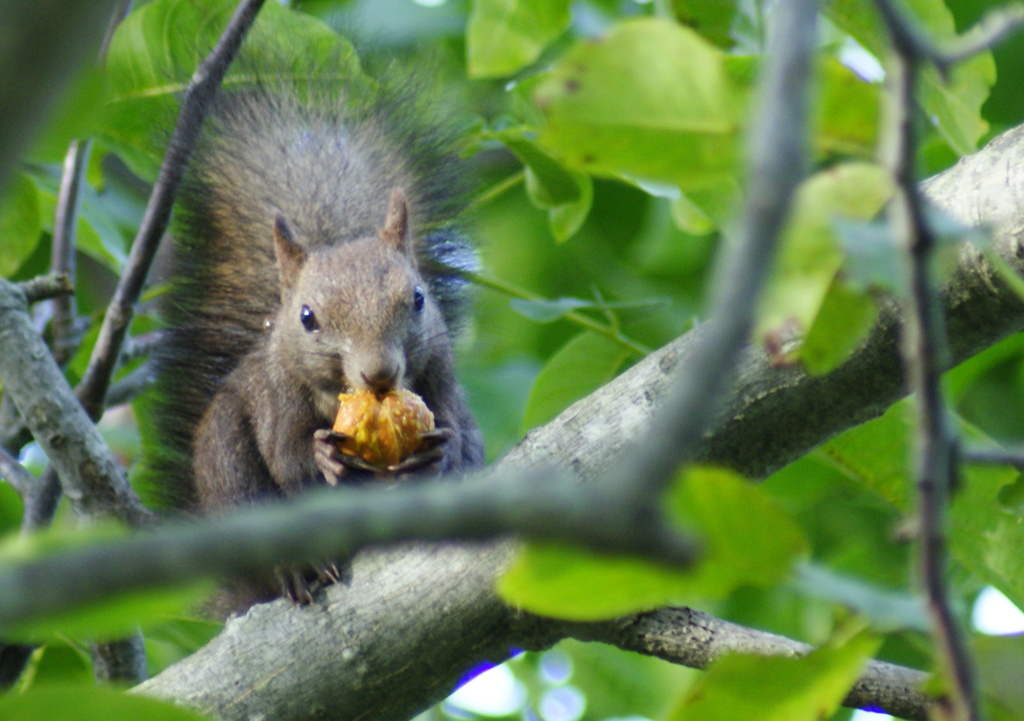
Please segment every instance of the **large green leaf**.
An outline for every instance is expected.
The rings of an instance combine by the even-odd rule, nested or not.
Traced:
[[[949,83],[944,83],[934,67],[927,66],[921,75],[919,97],[926,115],[953,150],[962,155],[975,151],[980,138],[989,128],[981,116],[981,109],[995,80],[995,64],[991,54],[987,52],[976,56],[954,68]],[[824,7],[829,18],[880,59],[887,58],[888,36],[873,4],[868,0],[830,0]],[[955,34],[954,20],[943,0],[906,0],[914,17],[939,41],[950,40]]]
[[[560,242],[568,239],[579,229],[589,213],[593,197],[593,183],[589,176],[579,171],[568,168],[539,145],[522,130],[511,130],[494,135],[500,140],[518,157],[525,167],[526,189],[531,202],[538,207],[549,211],[549,221],[553,236]]]
[[[950,549],[952,557],[985,581],[997,587],[1019,606],[1024,606],[1024,519],[1020,506],[1004,502],[1002,493],[1018,481],[1019,473],[1010,467],[966,465],[962,469],[962,481],[950,507]],[[913,406],[907,400],[894,406],[878,419],[854,428],[822,447],[820,452],[850,477],[860,482],[905,512],[911,511],[913,484],[909,475],[910,454],[908,441],[914,426]],[[992,444],[981,432],[961,420],[957,426],[961,439],[968,444]]]
[[[778,335],[783,329],[794,328],[807,333],[810,344],[807,349],[810,371],[825,372],[842,360],[869,327],[872,305],[869,297],[834,282],[843,258],[835,227],[836,217],[868,220],[878,213],[891,193],[891,184],[887,172],[873,164],[854,162],[832,167],[809,178],[799,189],[771,279],[760,307],[756,335],[761,340]],[[804,350],[799,349],[796,356],[802,358]]]
[[[571,404],[609,381],[631,352],[628,349],[606,337],[587,330],[573,338],[549,360],[538,375],[529,395],[523,421],[523,431],[546,423]]]
[[[718,661],[707,674],[668,717],[669,721],[816,721],[830,717],[857,679],[865,663],[880,645],[877,639],[861,634],[842,644],[824,647],[803,658],[758,657],[733,655]]]
[[[571,50],[535,86],[533,99],[546,118],[539,142],[574,167],[590,173],[673,184],[685,190],[712,185],[736,172],[739,155],[739,124],[735,87],[724,69],[724,55],[692,30],[661,19],[638,19],[619,22],[603,40],[583,42]]]
[[[22,174],[17,174],[10,183],[5,196],[0,203],[0,259],[0,277],[7,277],[13,274],[35,249],[40,239],[41,219],[38,192],[31,180]]]
[[[466,36],[469,74],[474,77],[496,77],[510,75],[538,58],[545,47],[568,27],[571,17],[569,9],[570,0],[474,0]]]
[[[553,544],[530,544],[521,551],[516,561],[499,583],[499,592],[505,599],[532,612],[555,617],[582,620],[605,618],[668,605],[723,598],[742,585],[765,587],[779,583],[788,574],[795,560],[805,552],[805,541],[796,523],[767,495],[732,472],[721,469],[696,467],[686,470],[666,498],[667,510],[687,531],[699,537],[703,550],[699,561],[691,569],[679,570],[629,557],[604,555]]]
[[[177,103],[194,68],[211,49],[237,6],[233,0],[158,0],[134,11],[119,27],[112,42],[108,58],[109,92],[101,132],[138,174],[153,179],[163,152],[163,146],[176,115]],[[264,75],[284,78],[299,88],[321,86],[325,81],[342,85],[357,98],[371,92],[373,85],[363,74],[352,46],[320,21],[277,4],[267,2],[246,39],[240,59],[225,78],[225,86],[253,83],[255,67]]]

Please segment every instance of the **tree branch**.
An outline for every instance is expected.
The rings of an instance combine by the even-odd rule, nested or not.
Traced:
[[[189,83],[179,116],[140,227],[132,246],[124,271],[109,305],[90,361],[76,392],[91,418],[97,419],[102,411],[105,397],[126,334],[151,265],[170,218],[173,203],[207,111],[224,75],[265,0],[242,0],[214,49],[197,68]]]
[[[361,554],[354,563],[352,585],[331,587],[309,608],[295,608],[283,601],[254,607],[208,646],[139,687],[139,692],[169,698],[234,719],[258,708],[279,719],[300,718],[314,705],[347,719],[361,712],[383,719],[399,719],[442,698],[479,658],[501,658],[509,647],[544,647],[564,632],[564,625],[518,613],[501,605],[490,590],[509,560],[507,545],[411,548]],[[743,470],[756,479],[765,476],[849,427],[876,416],[906,393],[900,368],[895,305],[886,306],[874,331],[848,362],[825,378],[809,377],[798,368],[776,368],[760,349],[748,348],[742,355],[734,395],[719,413],[697,456]],[[555,461],[583,479],[608,470],[631,440],[644,436],[676,373],[708,331],[704,324],[646,359],[542,428],[534,430],[500,465],[521,467]],[[1024,225],[1024,129],[1018,127],[923,186],[931,201],[963,222],[990,226],[999,254],[1019,272],[1024,264]],[[943,296],[952,361],[958,362],[1024,327],[1024,304],[1002,280],[998,271],[979,253],[968,249]],[[919,678],[914,672],[880,670],[886,680],[905,673],[908,699]],[[288,662],[259,663],[267,649],[280,649]],[[387,691],[363,679],[388,677]],[[294,667],[307,670],[301,681],[287,676]],[[882,705],[887,692],[879,690],[870,702]],[[866,676],[858,688],[878,688]]]

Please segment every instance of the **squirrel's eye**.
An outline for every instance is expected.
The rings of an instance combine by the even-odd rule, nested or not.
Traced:
[[[416,286],[414,290],[414,307],[416,311],[422,311],[425,303],[425,295],[423,290],[420,286]]]
[[[309,307],[308,305],[303,305],[300,312],[300,320],[306,331],[311,332],[315,331],[319,329],[319,324],[313,311]]]

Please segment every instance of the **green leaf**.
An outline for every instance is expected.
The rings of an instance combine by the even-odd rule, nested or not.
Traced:
[[[818,93],[814,119],[815,128],[813,137],[816,151],[822,154],[839,154],[870,159],[874,156],[879,124],[881,85],[868,83],[834,57],[825,57],[818,67]]]
[[[1012,636],[983,636],[975,638],[973,644],[973,657],[977,666],[984,700],[990,705],[990,717],[997,719],[1017,719],[1024,718],[1024,687],[1021,683],[1020,669],[1024,667],[1024,635]]]
[[[1020,507],[1004,505],[1001,501],[1002,491],[1018,481],[1019,472],[1009,467],[967,464],[962,466],[962,480],[950,506],[950,550],[952,557],[987,583],[997,587],[1018,606],[1024,606],[1024,524]],[[906,400],[895,405],[879,418],[850,430],[821,448],[820,452],[846,474],[905,512],[911,509],[913,483],[908,470],[910,461],[909,442],[914,424],[913,406]],[[994,445],[980,431],[960,419],[957,430],[964,445],[981,447]]]
[[[713,220],[692,200],[685,195],[681,195],[672,201],[671,211],[673,220],[677,228],[689,234],[700,236],[707,235],[713,232],[716,226]]]
[[[31,180],[23,174],[18,173],[11,181],[0,209],[0,277],[10,277],[34,251],[40,239],[41,223],[40,207],[37,189]]]
[[[692,28],[714,44],[726,48],[732,47],[734,42],[730,32],[738,11],[738,0],[671,0],[670,6],[674,17],[681,23]]]
[[[540,372],[531,390],[523,421],[523,431],[546,423],[571,404],[611,380],[629,354],[629,349],[605,337],[589,330],[573,338],[552,357]]]
[[[808,372],[813,375],[825,375],[845,361],[872,327],[877,315],[877,307],[872,297],[851,287],[840,278],[834,278],[825,295],[802,345],[796,353]]]
[[[203,721],[203,717],[194,712],[177,706],[172,703],[130,694],[107,687],[88,685],[59,685],[41,684],[22,694],[10,694],[0,699],[0,717],[6,721],[38,721],[43,718],[49,721],[109,721],[113,719],[131,719],[135,721]]]
[[[739,120],[734,86],[724,70],[724,54],[691,30],[660,19],[634,19],[618,23],[604,40],[583,42],[571,50],[534,87],[534,102],[546,117],[539,143],[571,166],[592,174],[667,183],[686,191],[715,184],[735,173],[739,156]]]
[[[604,555],[553,544],[528,544],[498,585],[499,594],[511,603],[543,615],[578,620],[608,618],[667,605],[690,604],[698,600],[721,599],[741,585],[770,586],[779,583],[789,571],[795,559],[805,553],[805,541],[797,525],[767,495],[732,472],[721,469],[696,467],[686,470],[666,498],[668,512],[701,540],[704,552],[696,566],[684,571],[628,557]]]
[[[568,168],[520,130],[513,130],[495,134],[523,163],[526,168],[525,180],[528,197],[535,206],[549,210],[550,227],[556,240],[562,242],[575,234],[586,218],[590,210],[593,197],[593,183],[589,176],[579,171]]]
[[[184,587],[138,590],[78,608],[73,611],[42,617],[4,630],[7,638],[34,643],[53,635],[66,636],[77,638],[118,638],[142,628],[166,622],[170,618],[181,616],[189,609],[197,607],[211,592],[212,584],[208,582],[200,582]]]
[[[719,660],[676,709],[666,717],[670,721],[805,721],[819,721],[832,715],[856,680],[866,662],[879,646],[879,641],[868,635],[859,635],[840,645],[827,646],[799,659],[790,658],[731,655]]]
[[[508,76],[537,59],[543,50],[567,28],[571,19],[569,8],[571,0],[474,0],[466,35],[469,76],[478,78]]]
[[[759,310],[756,337],[762,340],[794,325],[806,332],[823,309],[824,302],[842,262],[842,255],[835,231],[835,217],[866,219],[874,217],[881,209],[892,192],[888,174],[876,165],[854,162],[835,166],[812,176],[801,185],[783,239],[774,271]],[[856,312],[844,332],[844,345],[848,346],[856,341],[850,331],[862,330],[866,306],[848,298],[832,298],[836,302],[845,301],[846,310]],[[822,358],[820,345],[812,348],[812,362],[824,367],[836,360],[835,356]],[[843,308],[825,309],[835,314]]]
[[[692,467],[685,471],[679,481],[673,485],[666,499],[669,512],[684,528],[698,530],[707,549],[700,565],[704,573],[703,581],[716,597],[739,585],[771,586],[786,577],[794,560],[806,552],[806,542],[800,528],[775,500],[731,470],[708,467]]]
[[[79,193],[79,213],[76,235],[77,246],[81,251],[108,268],[116,274],[120,274],[126,261],[128,242],[117,226],[102,197],[88,183],[82,183]],[[58,199],[60,179],[43,171],[34,171],[33,176],[39,192],[39,201],[44,228],[52,233]]]
[[[985,52],[957,65],[952,71],[950,83],[944,83],[934,68],[930,65],[924,68],[920,79],[919,98],[926,115],[953,150],[962,156],[976,150],[978,140],[988,131],[988,124],[981,116],[981,109],[995,80],[995,64],[990,52]],[[832,21],[880,59],[887,58],[888,36],[872,3],[867,0],[830,0],[825,7],[825,12]],[[942,0],[907,0],[911,13],[939,42],[954,38],[955,27],[952,15]]]
[[[509,305],[517,312],[526,317],[539,323],[548,323],[560,319],[568,313],[583,307],[589,307],[593,305],[591,302],[576,298],[563,297],[553,300],[512,299]]]
[[[235,10],[234,0],[214,0],[199,3],[192,0],[157,0],[134,11],[117,29],[107,58],[109,89],[101,130],[102,136],[141,177],[153,179],[163,155],[163,146],[177,114],[178,102],[195,67],[212,48]],[[258,81],[252,70],[259,67],[261,76],[284,78],[299,88],[314,90],[323,86],[322,77],[331,85],[343,80],[346,92],[356,100],[373,92],[374,84],[363,74],[352,46],[317,19],[288,9],[276,2],[263,7],[224,83],[225,87],[250,85]]]

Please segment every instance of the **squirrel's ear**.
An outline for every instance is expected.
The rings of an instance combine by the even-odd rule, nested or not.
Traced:
[[[275,218],[274,227],[274,245],[280,279],[283,286],[290,287],[293,283],[306,259],[306,250],[296,241],[289,225],[282,215],[278,213]]]
[[[379,238],[384,242],[410,258],[414,257],[408,219],[408,204],[403,191],[396,187],[391,193],[384,223],[378,232]]]

